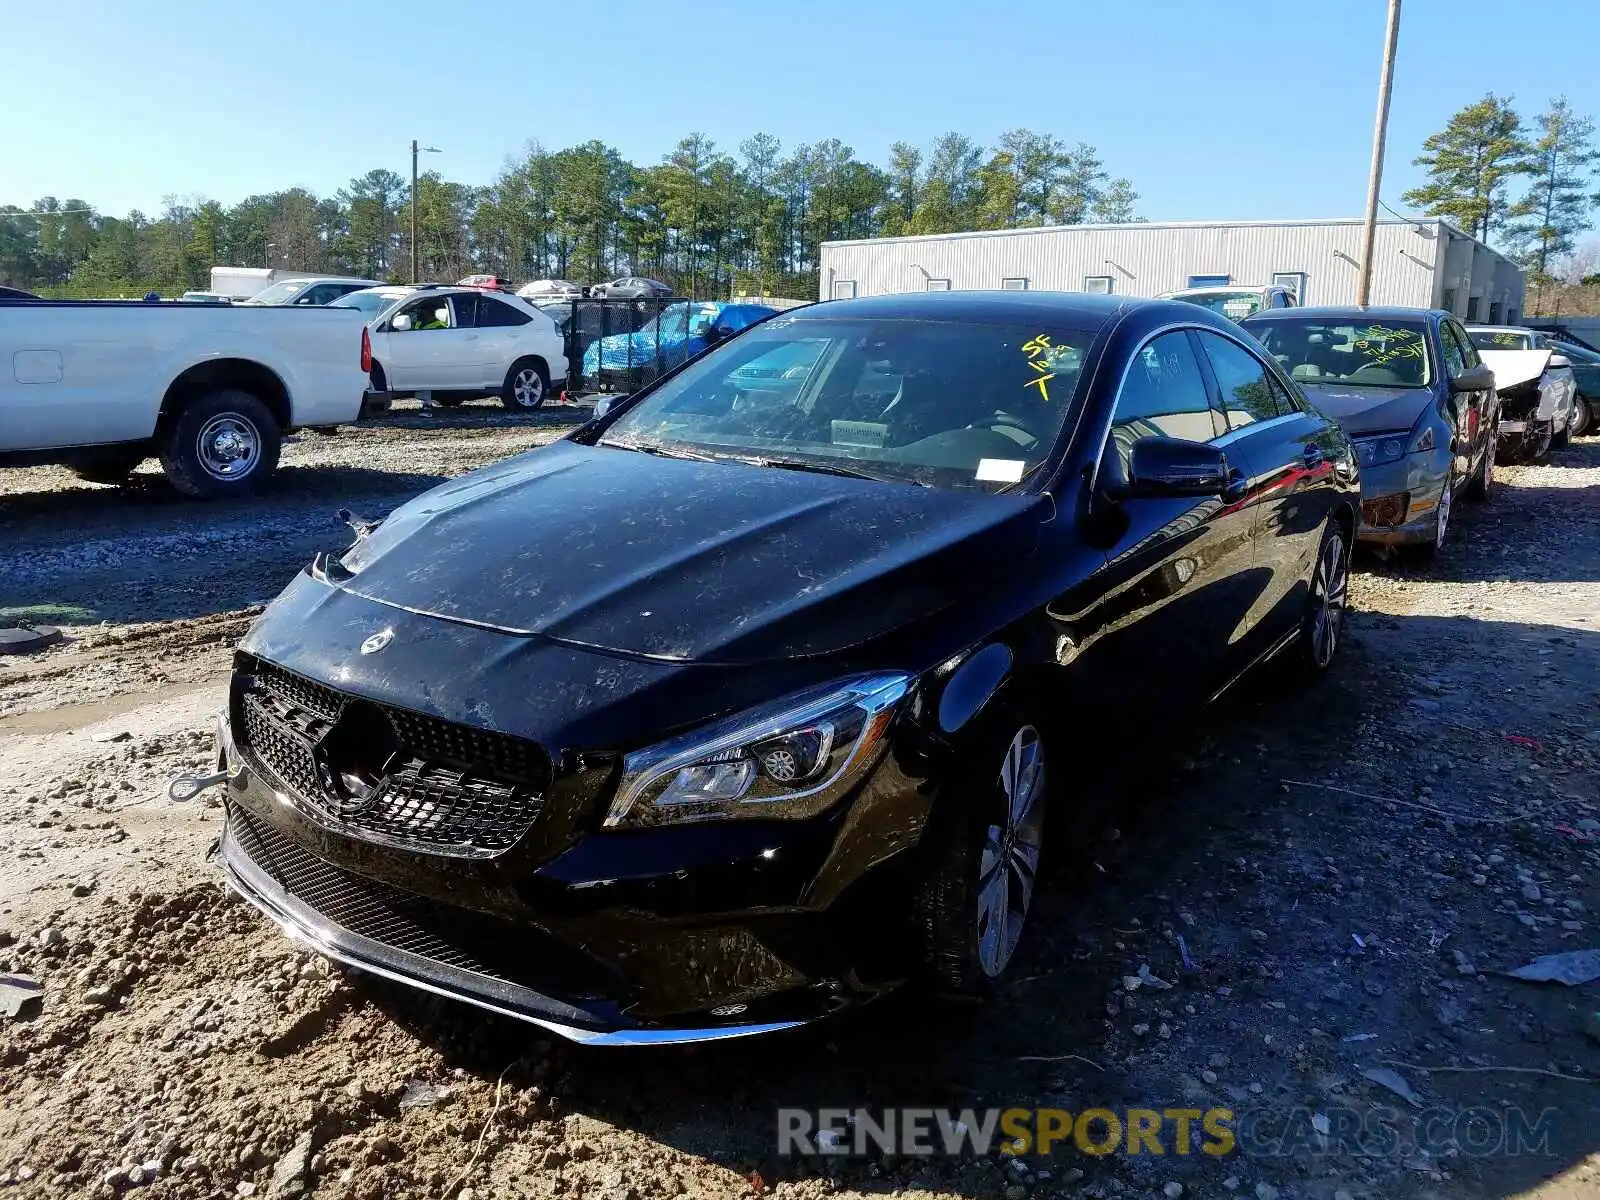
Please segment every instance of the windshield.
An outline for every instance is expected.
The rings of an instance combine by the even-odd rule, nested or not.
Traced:
[[[1261,292],[1249,290],[1219,290],[1174,297],[1185,302],[1197,305],[1234,321],[1239,321],[1261,310],[1265,306]]]
[[[802,319],[775,317],[693,363],[621,415],[602,435],[601,444],[757,459],[777,458],[819,469],[956,489],[994,490],[1018,482],[1050,455],[1076,397],[1084,357],[1096,331],[898,320]]]
[[[1495,330],[1468,330],[1469,336],[1475,347],[1481,350],[1525,350],[1534,348],[1532,334],[1517,331]]]
[[[283,281],[271,285],[251,297],[249,303],[271,305],[282,304],[287,302],[305,287],[305,282],[301,280]]]
[[[330,303],[328,307],[356,308],[370,319],[376,317],[402,297],[370,291],[358,291],[349,293]]]
[[[1251,323],[1249,329],[1295,381],[1310,384],[1342,383],[1359,386],[1416,388],[1429,385],[1431,375],[1425,324],[1419,321],[1391,320],[1367,323],[1344,322],[1310,319],[1276,319]]]

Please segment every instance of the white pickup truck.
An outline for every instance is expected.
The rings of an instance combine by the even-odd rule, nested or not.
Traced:
[[[191,497],[210,498],[248,492],[277,466],[282,435],[295,427],[328,427],[353,422],[361,415],[371,349],[362,314],[349,309],[96,301],[23,301],[0,304],[0,466],[61,463],[93,482],[122,483],[142,460],[156,454],[173,486]]]

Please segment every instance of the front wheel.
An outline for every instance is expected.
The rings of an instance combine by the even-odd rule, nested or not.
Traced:
[[[1593,408],[1588,398],[1582,395],[1577,395],[1574,400],[1574,411],[1570,429],[1571,436],[1581,436],[1586,433],[1594,419],[1594,413]]]
[[[276,468],[282,441],[276,421],[257,397],[238,389],[223,389],[203,394],[188,404],[172,423],[160,453],[163,469],[177,490],[190,497],[208,499],[251,492]]]
[[[975,735],[938,799],[930,832],[930,869],[918,905],[925,960],[936,986],[946,994],[969,999],[987,999],[1005,978],[1023,934],[1037,882],[1042,845],[1047,774],[1045,744],[1038,727],[1027,716],[1006,712],[987,722],[988,729]]]
[[[1350,550],[1344,530],[1336,519],[1328,524],[1311,578],[1306,612],[1302,620],[1300,639],[1300,657],[1303,664],[1312,675],[1321,675],[1331,667],[1341,643],[1348,601]]]
[[[1448,537],[1449,525],[1452,514],[1454,486],[1453,478],[1447,477],[1443,485],[1439,500],[1436,506],[1434,526],[1430,540],[1414,547],[1415,556],[1423,560],[1431,560],[1443,549]]]
[[[1466,488],[1465,497],[1474,502],[1484,502],[1490,499],[1493,485],[1493,473],[1495,457],[1495,449],[1492,443],[1484,448],[1479,466]]]
[[[502,404],[513,411],[533,411],[541,408],[549,394],[550,387],[547,369],[538,359],[524,358],[514,363],[508,373],[501,392]]]

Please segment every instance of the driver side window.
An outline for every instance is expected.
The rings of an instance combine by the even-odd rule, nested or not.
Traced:
[[[410,317],[410,330],[429,330],[448,329],[452,327],[451,312],[448,297],[436,296],[413,303],[403,310],[403,314]]]
[[[1160,335],[1145,344],[1132,357],[1116,401],[1108,449],[1116,449],[1105,464],[1127,476],[1133,443],[1145,437],[1158,436],[1206,443],[1227,432],[1223,420],[1210,401],[1209,393],[1187,333],[1181,330]]]

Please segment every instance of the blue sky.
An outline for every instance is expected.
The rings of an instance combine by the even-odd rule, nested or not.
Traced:
[[[1022,0],[1004,5],[936,0],[858,0],[529,3],[525,0],[393,0],[359,5],[330,0],[144,0],[52,0],[4,6],[5,64],[0,85],[0,202],[27,204],[45,194],[80,197],[111,213],[157,209],[164,194],[202,195],[226,202],[298,183],[325,194],[377,165],[407,173],[411,137],[444,149],[424,161],[463,183],[487,183],[510,155],[535,138],[550,148],[601,138],[638,162],[655,162],[682,135],[699,129],[727,150],[758,129],[792,144],[834,136],[877,163],[896,139],[921,144],[951,128],[984,142],[1021,125],[1097,146],[1111,172],[1130,177],[1151,220],[1358,216],[1364,193],[1385,9],[1383,0],[1225,4],[1202,0]],[[1526,118],[1563,91],[1579,111],[1600,116],[1600,5],[1587,0],[1405,0],[1384,196],[1392,206],[1417,175],[1409,160],[1452,111],[1490,91],[1514,95]]]

